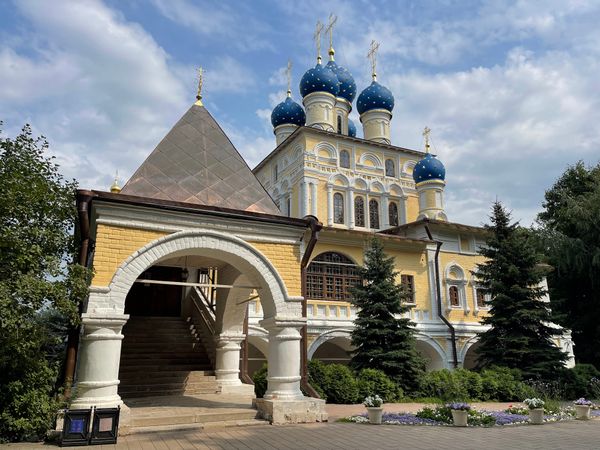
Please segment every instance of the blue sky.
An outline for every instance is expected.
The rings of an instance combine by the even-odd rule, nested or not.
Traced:
[[[125,181],[194,100],[197,65],[207,69],[203,101],[252,167],[275,146],[269,120],[271,108],[284,98],[286,83],[283,71],[288,59],[293,60],[293,96],[299,101],[297,84],[304,71],[316,61],[312,36],[316,20],[326,21],[331,11],[339,17],[333,36],[337,62],[351,69],[360,91],[369,83],[369,63],[365,56],[372,38],[380,42],[377,79],[393,91],[396,101],[391,133],[394,145],[422,149],[421,131],[426,124],[432,129],[433,148],[447,167],[446,209],[450,220],[478,225],[486,220],[491,202],[500,198],[526,226],[540,209],[544,193],[568,165],[580,159],[595,165],[600,157],[600,1],[535,1],[289,1],[93,0],[88,1],[0,0],[0,117],[5,135],[14,136],[25,122],[31,123],[36,133],[45,134],[66,176],[77,178],[83,188],[107,189],[116,170]]]

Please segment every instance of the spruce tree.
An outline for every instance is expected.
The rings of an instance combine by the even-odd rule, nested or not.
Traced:
[[[480,250],[480,254],[486,257],[486,262],[477,265],[478,269],[476,275],[479,281],[488,291],[491,296],[489,315],[481,322],[492,327],[488,330],[479,334],[478,365],[483,368],[495,365],[520,369],[526,377],[538,377],[551,378],[563,364],[567,356],[552,341],[553,337],[561,331],[550,326],[551,314],[548,303],[541,300],[547,292],[539,286],[545,275],[529,233],[510,221],[510,215],[499,201],[493,205],[490,225],[485,226],[489,233],[485,246]]]
[[[408,318],[400,318],[399,315],[407,312],[409,308],[404,304],[411,294],[404,286],[396,283],[396,273],[394,269],[394,259],[386,257],[380,240],[374,237],[365,253],[364,264],[360,271],[364,283],[352,289],[352,302],[357,308],[357,317],[354,322],[354,329],[352,333],[352,344],[356,347],[349,365],[358,370],[369,368],[381,370],[394,380],[406,391],[415,391],[418,387],[420,377],[424,370],[424,362],[416,351],[413,324]]]

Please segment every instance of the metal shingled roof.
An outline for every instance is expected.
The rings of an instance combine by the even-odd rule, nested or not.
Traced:
[[[281,213],[269,195],[254,175],[244,160],[215,120],[203,106],[193,105],[162,140],[124,186],[121,192],[127,195],[205,205],[280,215]]]

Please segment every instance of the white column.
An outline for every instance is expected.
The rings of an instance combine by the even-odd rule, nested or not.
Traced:
[[[327,223],[328,227],[333,225],[333,186],[328,184],[327,189]]]
[[[78,358],[77,385],[76,383],[77,396],[70,406],[74,409],[79,408],[86,409],[92,406],[103,407],[114,407],[124,404],[118,394],[120,354],[122,341],[124,337],[121,333],[123,327],[130,315],[92,315],[85,313],[81,316],[83,327]]]
[[[350,189],[347,191],[348,205],[347,212],[348,210],[347,217],[348,217],[347,222],[350,229],[354,229],[355,227],[355,221],[354,200],[354,191]]]
[[[390,228],[389,227],[389,198],[387,194],[383,194],[381,198],[381,202],[382,216],[384,216],[380,218],[380,221],[382,229]]]
[[[217,382],[221,387],[238,386],[242,385],[239,375],[239,368],[241,344],[245,337],[243,334],[222,334],[217,337],[216,356],[216,368],[215,373]]]
[[[301,365],[300,342],[301,337],[300,330],[305,323],[306,319],[294,319],[284,320],[271,318],[260,321],[261,326],[268,330],[269,334],[268,361],[268,388],[263,398],[267,399],[290,400],[300,399],[304,397],[300,389],[300,371]]]
[[[310,185],[311,187],[311,214],[316,217],[317,217],[317,186],[316,181],[312,181]]]

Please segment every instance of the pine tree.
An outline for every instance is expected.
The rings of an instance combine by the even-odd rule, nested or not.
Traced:
[[[352,344],[356,347],[350,365],[357,370],[368,368],[381,370],[394,380],[406,391],[413,391],[418,388],[419,380],[424,370],[424,362],[416,351],[413,324],[408,318],[397,318],[409,310],[404,304],[411,294],[404,286],[397,284],[393,258],[386,257],[380,240],[373,237],[370,247],[366,250],[364,267],[360,270],[364,283],[352,289],[352,302],[357,308],[357,317],[354,322],[354,329],[352,333]]]
[[[544,270],[540,265],[530,234],[516,223],[510,224],[510,215],[498,201],[493,206],[490,225],[485,226],[489,233],[486,245],[480,250],[480,254],[486,257],[487,261],[478,265],[477,279],[488,291],[491,296],[489,315],[481,322],[492,327],[488,330],[479,334],[478,365],[482,368],[494,365],[520,369],[526,377],[538,377],[551,378],[562,365],[566,358],[565,354],[552,342],[552,338],[561,331],[549,326],[551,315],[548,304],[542,301],[545,290],[538,286],[544,277]]]

